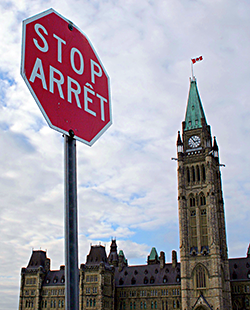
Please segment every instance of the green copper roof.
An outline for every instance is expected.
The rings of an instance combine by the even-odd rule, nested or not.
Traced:
[[[206,124],[205,112],[204,114],[204,112],[199,94],[197,87],[196,81],[193,77],[190,82],[190,87],[188,100],[185,119],[185,131],[202,127],[201,119],[204,118]]]
[[[150,253],[149,260],[155,260],[157,258],[158,260],[158,255],[156,250],[155,247],[153,247]]]
[[[123,258],[124,263],[126,263],[127,260],[126,260],[123,250],[120,250],[118,256],[122,256]]]
[[[120,250],[118,255],[120,256],[124,256],[123,250]]]

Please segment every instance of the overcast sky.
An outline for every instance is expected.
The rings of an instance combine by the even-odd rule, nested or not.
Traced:
[[[176,138],[185,114],[191,71],[191,58],[203,55],[204,60],[194,65],[194,71],[207,120],[219,145],[221,162],[227,166],[221,169],[222,173],[226,215],[229,257],[244,257],[250,240],[249,217],[250,183],[249,179],[250,129],[250,64],[249,60],[250,50],[250,3],[246,0],[177,0],[173,1],[147,0],[49,1],[0,0],[1,27],[0,34],[0,177],[1,181],[0,194],[0,309],[17,309],[19,298],[20,270],[27,265],[33,248],[46,250],[52,261],[52,268],[57,270],[64,261],[64,155],[62,135],[48,127],[38,107],[20,75],[22,20],[46,10],[51,7],[70,20],[87,34],[109,74],[111,81],[113,124],[103,136],[91,147],[78,142],[77,146],[79,237],[79,261],[84,263],[91,244],[105,244],[108,252],[111,237],[116,237],[119,249],[123,249],[130,264],[145,263],[151,249],[154,245],[158,252],[165,250],[167,261],[171,261],[171,250],[179,250],[176,162],[170,159],[176,156]]]

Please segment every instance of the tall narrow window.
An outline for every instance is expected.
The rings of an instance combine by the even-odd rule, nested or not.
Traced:
[[[194,207],[195,205],[195,199],[192,193],[190,196],[189,202],[190,200],[190,207]]]
[[[196,169],[197,181],[200,181],[200,169],[198,165],[197,164]]]
[[[207,212],[206,208],[204,208],[200,210],[200,227],[201,243],[201,247],[206,246],[208,246],[208,237],[207,220]]]
[[[188,166],[187,169],[187,182],[190,183],[190,171]]]
[[[196,211],[195,209],[191,209],[190,212],[190,223],[191,239],[191,247],[197,247],[197,234],[196,217]]]
[[[191,167],[192,171],[192,181],[195,182],[195,169],[192,165],[192,169]]]
[[[197,289],[206,288],[206,277],[205,268],[203,266],[199,265],[196,270],[196,287]]]
[[[201,206],[206,205],[206,199],[203,193],[200,195],[200,204]]]
[[[206,173],[204,163],[202,166],[202,180],[205,181],[206,179]]]

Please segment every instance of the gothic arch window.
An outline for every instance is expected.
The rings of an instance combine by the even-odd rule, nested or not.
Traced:
[[[144,284],[148,284],[148,278],[146,276],[144,279]]]
[[[195,170],[194,166],[191,167],[192,175],[192,181],[195,182]]]
[[[205,166],[206,165],[202,164],[202,181],[205,181],[206,179],[206,175]]]
[[[203,247],[207,247],[208,245],[208,235],[207,218],[207,209],[203,207],[200,210],[200,228],[201,244],[201,248]]]
[[[136,279],[133,277],[131,280],[131,284],[133,285],[136,284]]]
[[[190,230],[191,236],[190,234],[191,240],[191,248],[195,247],[196,249],[197,245],[197,229],[196,216],[196,212],[195,208],[191,208],[190,211]]]
[[[167,283],[168,279],[167,276],[164,276],[163,281],[163,283]]]
[[[187,182],[190,183],[190,171],[188,166],[186,172],[187,170]]]
[[[205,268],[201,265],[200,265],[196,268],[195,273],[195,280],[196,288],[199,289],[205,289],[206,287],[206,272]]]
[[[153,284],[155,282],[155,278],[152,276],[150,279],[150,283]]]
[[[196,169],[197,181],[200,181],[200,169],[198,165],[197,164]]]
[[[123,279],[121,277],[119,280],[119,285],[123,285],[124,283]]]
[[[200,198],[200,204],[201,206],[206,205],[206,198],[203,193],[201,193]]]
[[[248,308],[249,304],[249,300],[246,296],[245,303]]]
[[[190,207],[194,207],[195,205],[195,199],[193,195],[194,194],[191,194],[189,199]]]

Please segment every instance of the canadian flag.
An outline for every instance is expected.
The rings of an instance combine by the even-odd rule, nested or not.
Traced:
[[[201,55],[200,57],[192,59],[191,59],[193,64],[194,64],[198,61],[204,60],[203,59],[203,58]]]

